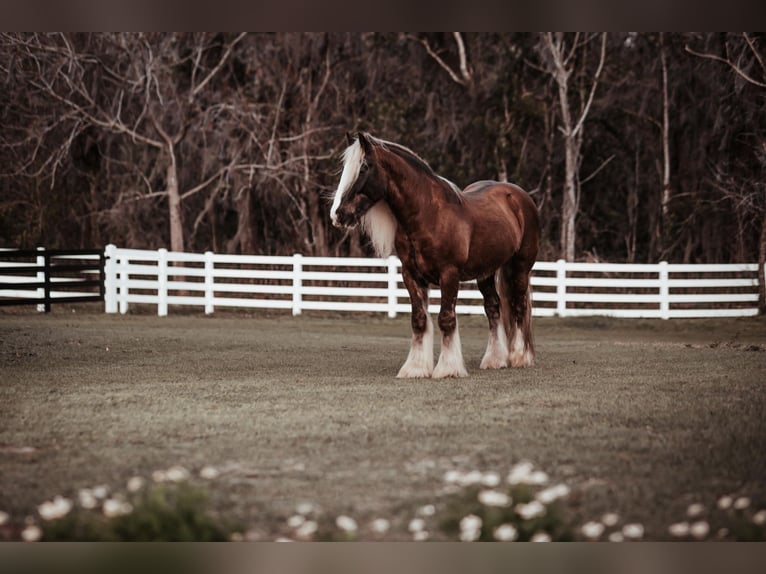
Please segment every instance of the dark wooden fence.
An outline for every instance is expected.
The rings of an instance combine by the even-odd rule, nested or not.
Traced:
[[[105,287],[105,256],[103,250],[90,249],[86,250],[0,250],[0,306],[37,304],[44,306],[45,312],[50,312],[51,304],[104,301]]]

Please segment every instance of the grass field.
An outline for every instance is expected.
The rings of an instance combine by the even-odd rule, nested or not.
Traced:
[[[478,366],[487,338],[483,317],[459,318],[469,377],[461,380],[396,380],[409,345],[409,317],[246,315],[104,315],[89,307],[75,311],[61,309],[49,316],[23,311],[0,315],[0,509],[14,516],[33,515],[41,501],[99,484],[122,487],[127,478],[178,464],[193,470],[211,464],[222,471],[212,491],[218,508],[266,535],[277,530],[300,502],[311,501],[330,513],[351,515],[361,522],[381,515],[404,525],[417,506],[437,501],[444,474],[451,469],[507,472],[510,465],[526,458],[573,489],[567,504],[576,521],[585,522],[609,510],[646,527],[646,539],[667,539],[667,525],[683,518],[690,502],[711,506],[723,494],[747,495],[755,506],[766,504],[766,322],[762,319],[648,321],[599,319],[535,319],[537,365],[527,370],[479,371]]]

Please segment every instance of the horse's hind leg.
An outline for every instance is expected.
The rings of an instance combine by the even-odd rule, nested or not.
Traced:
[[[428,286],[419,284],[407,271],[403,269],[403,280],[410,295],[412,310],[411,317],[412,333],[411,346],[407,359],[397,375],[397,378],[425,378],[430,377],[434,369],[433,346],[434,328],[428,310]]]
[[[530,273],[533,264],[517,255],[502,268],[504,284],[504,290],[509,302],[510,326],[510,366],[515,367],[528,367],[534,364],[535,354],[532,336],[531,317],[531,290],[529,284]]]
[[[489,332],[487,348],[480,364],[480,369],[495,369],[507,367],[509,358],[508,342],[505,327],[501,320],[500,301],[495,283],[495,273],[477,281],[478,287],[484,298],[484,307],[489,326]]]

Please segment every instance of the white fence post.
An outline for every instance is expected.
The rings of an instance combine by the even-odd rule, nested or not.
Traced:
[[[302,254],[294,254],[293,259],[293,301],[292,312],[293,316],[300,315],[302,311],[301,307],[302,295]]]
[[[660,312],[661,318],[666,320],[670,318],[669,307],[669,280],[668,265],[667,261],[661,261],[658,266],[659,270],[659,280]]]
[[[390,255],[388,259],[388,318],[395,318],[397,314],[396,307],[398,302],[397,291],[398,283],[397,278],[398,264],[398,260],[396,256]]]
[[[128,287],[129,273],[128,269],[129,263],[129,258],[123,256],[118,259],[117,264],[119,271],[119,279],[118,283],[119,287],[119,294],[118,298],[119,302],[119,312],[122,314],[126,314],[128,310],[128,305],[129,285]]]
[[[205,289],[204,293],[205,301],[205,314],[212,314],[214,311],[214,267],[213,254],[210,250],[205,253],[205,262],[204,266],[205,272],[205,279],[204,277]]]
[[[161,247],[158,251],[158,316],[166,316],[168,313],[168,270],[167,249]]]
[[[566,316],[567,311],[566,290],[567,292],[566,283],[566,261],[562,259],[557,260],[556,277],[557,294],[556,298],[557,304],[557,312],[558,316],[562,317]]]
[[[105,254],[105,313],[117,313],[118,309],[117,300],[116,246],[112,244],[106,245]]]
[[[44,255],[38,255],[36,258],[36,265],[41,268],[45,263],[45,259]],[[45,271],[38,271],[36,274],[36,280],[39,282],[45,282]],[[36,290],[37,296],[42,300],[45,296],[45,290],[42,286]],[[38,312],[45,312],[45,304],[38,304],[36,308]],[[37,252],[44,252],[46,248],[42,247],[37,247]]]

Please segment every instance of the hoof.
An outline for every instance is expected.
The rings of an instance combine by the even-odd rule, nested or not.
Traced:
[[[463,367],[452,368],[446,367],[441,368],[438,364],[432,375],[433,379],[454,378],[461,378],[469,376],[467,370]]]
[[[480,369],[500,369],[508,367],[508,363],[507,359],[502,359],[495,357],[485,355],[480,364]]]
[[[410,366],[405,364],[400,370],[395,378],[403,379],[420,378],[431,378],[431,370],[425,367],[418,368]]]

